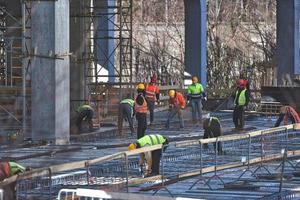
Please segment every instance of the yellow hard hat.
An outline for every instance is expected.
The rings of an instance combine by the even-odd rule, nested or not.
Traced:
[[[168,92],[169,96],[169,97],[174,98],[175,96],[175,90],[169,90],[169,94]]]
[[[141,90],[145,90],[145,85],[142,83],[140,83],[137,85],[137,89]]]
[[[131,151],[136,149],[136,145],[133,143],[132,143],[128,146],[128,150]]]
[[[194,83],[198,83],[198,79],[197,76],[193,76],[192,79],[193,84]]]

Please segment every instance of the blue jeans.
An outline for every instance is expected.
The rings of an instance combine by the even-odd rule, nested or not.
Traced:
[[[154,120],[154,112],[155,102],[149,100],[147,103],[148,103],[148,109],[150,113],[150,122],[151,124]]]
[[[177,113],[178,115],[178,116],[180,123],[180,128],[184,128],[184,125],[182,113],[181,109],[179,108],[173,107],[175,108],[170,109],[170,111],[169,111],[167,120],[166,124],[166,128],[169,128],[170,121]]]
[[[194,122],[197,120],[197,112],[198,114],[198,118],[201,122],[202,120],[202,106],[201,99],[191,99],[192,111],[192,118]]]

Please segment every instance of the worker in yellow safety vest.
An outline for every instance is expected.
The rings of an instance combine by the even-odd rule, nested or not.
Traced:
[[[159,168],[162,150],[158,149],[151,152],[148,152],[140,154],[140,158],[139,162],[140,166],[140,170],[144,175],[145,177],[150,176],[158,175],[159,173]],[[128,150],[133,150],[139,148],[156,145],[160,144],[164,145],[163,147],[163,151],[165,151],[167,147],[168,143],[168,139],[164,136],[159,134],[149,134],[151,135],[146,135],[143,137],[139,139],[134,143],[132,143],[128,146]],[[145,173],[143,173],[143,168],[145,160],[145,158],[147,162],[146,169]]]
[[[195,76],[193,76],[192,79],[192,83],[189,87],[188,85],[188,89],[187,100],[191,102],[192,110],[192,117],[193,123],[197,123],[197,121],[198,119],[201,124],[202,122],[202,109],[203,105],[202,104],[202,100],[207,100],[207,98],[203,88],[202,84],[198,82],[198,78]],[[198,113],[198,117],[197,119],[197,115]]]
[[[119,108],[118,122],[118,126],[119,134],[122,135],[122,130],[124,118],[129,124],[129,126],[131,131],[131,135],[133,135],[135,131],[134,130],[133,124],[134,110],[134,100],[130,98],[125,98],[127,99],[123,99],[120,103]]]
[[[93,131],[93,124],[92,120],[94,113],[94,111],[92,107],[88,104],[86,104],[79,106],[76,110],[77,113],[76,124],[79,130],[79,131],[83,131],[82,125],[83,121],[87,121],[89,126],[89,131]]]
[[[23,166],[15,162],[11,161],[2,161],[4,162],[0,162],[0,182],[10,177],[26,171],[30,169],[31,168],[26,168]],[[3,200],[12,200],[17,199],[16,194],[16,182],[13,182],[6,185],[1,188],[3,191]]]
[[[234,95],[234,103],[235,107],[233,113],[233,121],[235,126],[235,130],[243,130],[244,126],[244,114],[245,108],[248,104],[249,103],[250,93],[248,89],[246,88],[247,82],[246,80],[241,79],[236,82],[237,86],[237,88]]]

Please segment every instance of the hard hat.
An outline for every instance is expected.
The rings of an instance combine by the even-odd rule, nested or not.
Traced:
[[[197,76],[193,76],[192,79],[193,84],[194,83],[198,83],[198,79]]]
[[[153,74],[152,78],[151,76],[151,81],[149,82],[153,83],[156,83],[157,79],[156,74]]]
[[[236,81],[237,87],[245,87],[245,83],[247,83],[242,79],[240,79]]]
[[[205,119],[210,118],[210,113],[205,113],[207,114],[203,114],[203,118]]]
[[[136,145],[133,143],[132,143],[128,146],[128,150],[131,151],[136,149]]]
[[[175,90],[169,90],[169,94],[168,92],[169,96],[169,97],[174,98],[175,96]]]
[[[145,90],[145,85],[142,83],[140,83],[137,85],[137,89],[141,90]]]

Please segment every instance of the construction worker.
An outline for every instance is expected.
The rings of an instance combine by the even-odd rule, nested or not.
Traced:
[[[0,182],[12,176],[16,175],[25,171],[29,170],[29,168],[26,168],[17,163],[10,161],[2,161],[4,162],[0,162]],[[0,189],[2,189],[4,193],[3,199],[6,200],[10,200],[17,199],[16,194],[16,182],[13,182],[9,184]]]
[[[283,106],[280,108],[280,112],[279,117],[276,122],[275,125],[275,127],[278,127],[282,121],[284,121],[284,125],[288,125],[288,120],[290,119],[293,124],[296,123],[300,123],[300,118],[298,114],[294,108],[290,106]]]
[[[158,149],[151,152],[152,153],[148,152],[140,154],[140,158],[139,163],[142,174],[143,172],[143,167],[145,159],[147,160],[146,170],[144,174],[144,177],[158,175],[159,173],[159,168],[161,156],[161,149]],[[166,145],[168,144],[168,140],[165,136],[158,134],[149,134],[151,135],[146,135],[143,137],[139,139],[134,143],[132,143],[128,146],[128,150],[130,151],[135,149],[159,144]],[[167,147],[168,146],[164,146],[162,151],[165,151]]]
[[[76,122],[77,128],[78,126],[79,131],[83,131],[82,126],[83,121],[87,121],[89,126],[89,131],[93,131],[93,124],[92,119],[94,114],[94,110],[93,109],[89,104],[84,104],[86,105],[79,106],[76,111],[77,113]]]
[[[205,118],[204,119],[203,124],[204,134],[203,139],[212,138],[222,136],[222,131],[221,124],[218,118],[214,117],[210,117],[209,115]],[[222,148],[222,146],[220,142],[219,141],[217,145],[218,154],[222,154],[223,153]],[[206,145],[205,143],[204,148],[207,148],[207,144]],[[215,149],[216,148],[216,144],[214,144]]]
[[[136,98],[135,99],[135,110],[137,122],[137,137],[138,139],[144,136],[147,128],[147,110],[148,112],[147,102],[145,98],[145,86],[143,83],[139,83],[141,84],[138,84],[137,89],[138,94]]]
[[[235,130],[243,130],[244,126],[244,111],[249,102],[250,94],[249,90],[247,90],[246,86],[247,82],[245,81],[246,80],[240,79],[235,83],[237,84],[237,88],[235,93],[234,96],[234,103],[235,107],[233,113],[233,121],[235,126]]]
[[[192,108],[192,115],[193,123],[197,123],[197,112],[198,114],[198,119],[200,122],[201,124],[202,120],[202,99],[206,101],[207,99],[206,95],[203,88],[202,84],[199,83],[198,80],[197,76],[193,76],[192,79],[192,83],[188,88],[188,93],[187,97],[190,102],[191,102]]]
[[[173,90],[169,90],[168,95],[169,93],[169,109],[168,118],[166,124],[166,128],[169,129],[169,124],[171,119],[172,119],[177,113],[180,121],[180,128],[184,128],[184,123],[182,113],[182,109],[184,109],[186,105],[186,102],[183,96],[180,92]]]
[[[134,130],[133,124],[134,108],[134,100],[129,98],[128,98],[121,100],[119,107],[119,111],[118,126],[119,134],[122,135],[122,130],[123,122],[124,118],[127,122],[128,121],[131,132],[131,135],[133,135],[135,131]]]
[[[149,84],[146,84],[146,86],[145,90],[147,103],[148,105],[148,109],[150,113],[150,126],[153,122],[154,120],[154,112],[155,102],[159,102],[159,89],[156,83],[156,81],[157,79],[155,74],[154,73]]]

